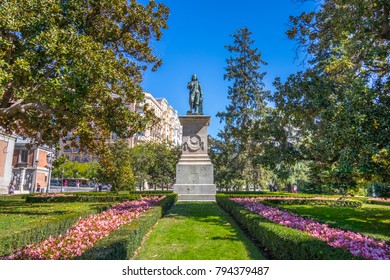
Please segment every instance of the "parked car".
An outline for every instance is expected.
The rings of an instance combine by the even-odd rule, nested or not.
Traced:
[[[95,186],[95,191],[111,191],[112,186],[109,184],[97,184],[96,188]]]

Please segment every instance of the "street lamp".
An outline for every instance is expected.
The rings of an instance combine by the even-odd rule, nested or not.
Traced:
[[[51,174],[52,168],[53,167],[52,164],[54,160],[55,157],[54,154],[49,152],[46,157],[47,161],[47,167],[49,170],[48,181],[46,191],[46,193],[48,193],[50,189]]]
[[[79,187],[78,182],[78,178],[77,180],[78,176],[78,172],[74,173],[76,174],[75,183],[75,187]]]
[[[62,168],[62,172],[61,175],[62,173],[61,180],[61,194],[63,192],[63,188],[64,178],[64,168]]]
[[[34,193],[36,191],[37,179],[38,168],[39,160],[35,160],[35,178],[33,182],[34,185],[32,187],[32,192]]]

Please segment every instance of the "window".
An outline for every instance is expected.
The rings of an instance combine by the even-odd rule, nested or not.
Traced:
[[[26,150],[21,150],[20,153],[20,162],[25,163],[29,162],[28,161],[28,151]]]

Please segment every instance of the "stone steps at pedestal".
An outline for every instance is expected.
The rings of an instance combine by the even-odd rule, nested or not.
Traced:
[[[178,201],[216,201],[215,194],[179,194],[178,197]]]

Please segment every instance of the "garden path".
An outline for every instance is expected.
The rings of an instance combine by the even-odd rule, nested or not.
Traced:
[[[229,215],[225,212],[214,202],[179,202],[174,205],[164,218],[161,219],[151,232],[135,257],[135,259],[146,260],[246,260],[265,259],[261,252],[237,225]]]

